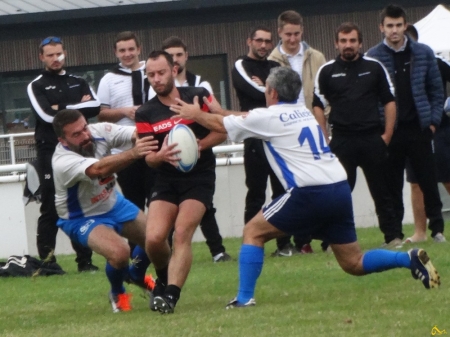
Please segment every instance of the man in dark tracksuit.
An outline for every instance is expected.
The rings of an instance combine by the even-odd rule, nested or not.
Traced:
[[[329,118],[333,136],[330,145],[331,150],[337,157],[346,170],[350,187],[353,191],[356,180],[356,172],[358,165],[362,168],[372,197],[374,201],[380,228],[385,237],[385,242],[393,241],[395,215],[386,178],[387,154],[387,148],[393,133],[396,115],[396,108],[393,94],[394,90],[387,72],[380,62],[366,57],[359,53],[362,43],[362,37],[359,27],[352,23],[343,23],[337,30],[335,43],[340,55],[334,60],[323,65],[317,74],[313,107],[314,113],[327,139],[328,137],[325,122],[324,110],[328,103],[331,107]],[[381,118],[378,108],[380,102],[384,107],[385,125],[382,125]]]
[[[444,92],[438,66],[433,52],[428,46],[413,41],[405,36],[406,25],[406,14],[402,8],[394,5],[389,5],[381,13],[380,29],[385,35],[384,41],[369,50],[366,54],[380,61],[386,68],[396,88],[396,97],[398,118],[396,130],[389,146],[389,171],[388,182],[392,193],[397,220],[396,239],[403,239],[401,223],[404,213],[402,189],[403,190],[404,173],[406,158],[409,161],[423,193],[426,215],[428,219],[432,237],[441,236],[444,230],[444,224],[441,211],[442,207],[435,173],[433,167],[433,157],[432,140],[434,132],[441,122],[444,99]]]
[[[51,162],[54,151],[58,141],[52,126],[53,119],[57,112],[64,109],[79,109],[87,119],[96,116],[100,110],[100,103],[96,98],[94,93],[83,79],[66,73],[64,69],[65,52],[62,40],[57,37],[48,37],[41,42],[39,56],[45,67],[45,71],[29,84],[27,90],[33,113],[36,118],[35,137],[37,153],[37,164],[41,187],[42,203],[40,209],[41,214],[38,220],[37,233],[37,247],[40,258],[44,260],[55,247],[58,228],[56,224],[58,217],[55,207],[55,190]],[[91,262],[92,251],[76,243],[71,243],[77,255],[78,272],[99,270]],[[51,261],[55,262],[57,258],[53,256]]]
[[[272,37],[269,29],[261,26],[254,29],[251,33],[247,41],[249,48],[248,54],[242,58],[237,60],[232,71],[232,80],[240,105],[240,111],[246,111],[266,106],[265,91],[265,82],[272,68],[281,66],[278,62],[267,60],[267,57],[272,47]],[[244,165],[246,176],[246,185],[248,189],[245,202],[244,222],[247,223],[251,219],[260,211],[266,200],[266,194],[267,180],[269,176],[272,190],[272,200],[286,192],[272,170],[267,160],[263,147],[262,140],[254,138],[249,138],[244,141]],[[277,251],[272,255],[281,256],[290,256],[300,250],[304,242],[294,238],[295,243],[300,242],[296,251],[290,243],[290,237],[277,239]]]

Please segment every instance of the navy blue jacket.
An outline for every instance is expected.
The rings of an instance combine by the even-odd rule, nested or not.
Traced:
[[[442,82],[438,66],[433,51],[427,46],[423,44],[415,42],[409,39],[408,43],[411,51],[411,83],[414,100],[420,123],[422,129],[425,129],[432,125],[436,127],[440,125],[444,100],[444,94]],[[367,55],[376,59],[383,63],[390,75],[392,81],[395,85],[394,62],[394,51],[382,42],[367,51]]]

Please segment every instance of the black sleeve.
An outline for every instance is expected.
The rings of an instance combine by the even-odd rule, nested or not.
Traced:
[[[70,108],[78,109],[84,116],[87,119],[94,117],[98,115],[100,111],[100,107],[101,103],[93,89],[92,89],[84,79],[80,79],[80,83],[81,87],[82,95],[90,95],[92,99],[89,101],[67,106],[67,108],[72,107]],[[80,100],[81,102],[81,97]]]
[[[146,103],[142,105],[136,110],[135,117],[136,128],[139,139],[140,138],[147,136],[154,135],[153,129],[151,124],[147,116],[151,109],[149,109],[149,104],[147,101]]]
[[[58,110],[54,110],[47,97],[45,92],[44,85],[38,81],[32,81],[28,86],[27,91],[30,102],[32,106],[38,117],[47,123],[52,123],[53,118],[56,114]]]
[[[325,94],[325,85],[324,78],[325,76],[324,67],[321,67],[316,75],[314,90],[314,93],[312,105],[314,109],[314,107],[318,107],[324,110],[326,104],[328,105],[326,101]]]
[[[232,76],[232,80],[233,86],[238,94],[244,95],[254,100],[265,100],[264,91],[259,90],[255,87],[256,83],[252,84],[251,78],[252,74],[248,74],[247,73],[248,77],[244,78],[237,69],[236,64],[241,60],[237,60],[231,74]]]
[[[444,83],[446,82],[450,82],[450,64],[442,59],[438,57],[437,60],[440,72]]]
[[[394,95],[394,88],[389,75],[386,69],[381,64],[377,63],[376,63],[378,67],[378,89],[379,99],[383,106],[390,102],[394,101],[395,100]]]

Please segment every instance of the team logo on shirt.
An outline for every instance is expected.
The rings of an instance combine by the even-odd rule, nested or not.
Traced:
[[[87,221],[86,222],[86,223],[81,226],[79,230],[82,236],[83,235],[84,235],[90,227],[91,225],[95,223],[95,220],[91,219]]]
[[[304,110],[302,111],[298,110],[294,110],[294,112],[292,113],[281,113],[279,117],[280,121],[284,123],[289,122],[296,121],[300,119],[302,119],[306,117],[311,117],[313,116],[311,112],[308,110]]]
[[[186,124],[184,125],[190,124],[195,122],[192,120],[188,120],[180,118],[181,119],[169,119],[163,120],[153,124],[151,124],[151,128],[155,134],[167,132],[171,130],[175,125],[180,124]]]

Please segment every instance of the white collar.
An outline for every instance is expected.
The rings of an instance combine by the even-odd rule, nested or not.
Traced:
[[[395,52],[400,52],[405,51],[408,40],[407,36],[405,34],[404,38],[404,42],[402,46],[398,49],[395,49],[389,45],[386,38],[384,38],[383,43],[389,48]]]
[[[145,61],[140,61],[139,64],[139,68],[138,68],[134,71],[141,70],[145,69]],[[121,69],[131,73],[133,71],[130,68],[124,67],[122,63],[119,63],[119,66]]]
[[[304,54],[304,48],[302,42],[300,42],[300,48],[298,52],[297,53],[297,54],[293,55],[286,53],[283,49],[281,44],[280,46],[280,50],[281,54],[286,55],[288,57],[303,56]]]

